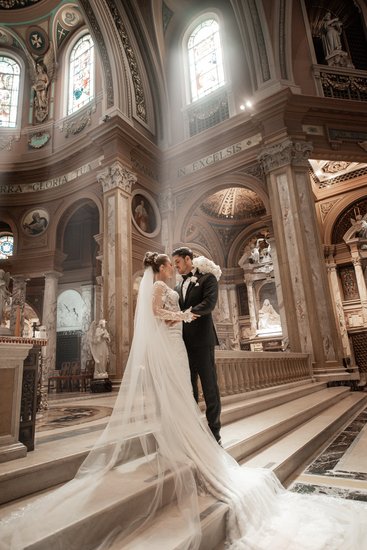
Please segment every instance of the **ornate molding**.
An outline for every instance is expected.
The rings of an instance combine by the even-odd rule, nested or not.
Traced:
[[[86,127],[91,124],[91,115],[95,110],[95,106],[94,109],[90,107],[83,115],[76,120],[64,122],[60,128],[60,132],[65,132],[66,139],[70,135],[76,135],[83,131]]]
[[[147,111],[143,86],[135,54],[133,49],[123,21],[119,12],[115,4],[112,0],[106,0],[107,4],[112,15],[115,26],[121,40],[128,63],[134,88],[135,95],[136,109],[137,116],[147,124]]]
[[[293,141],[287,138],[284,142],[264,148],[258,157],[258,160],[262,166],[263,170],[267,174],[276,169],[289,164],[297,166],[301,166],[308,167],[308,159],[312,151],[312,145],[310,142],[300,141]]]
[[[97,174],[97,181],[102,184],[103,192],[105,193],[113,189],[118,188],[128,193],[131,193],[132,186],[136,183],[137,179],[136,175],[131,172],[122,165],[119,161],[115,161],[112,165]]]

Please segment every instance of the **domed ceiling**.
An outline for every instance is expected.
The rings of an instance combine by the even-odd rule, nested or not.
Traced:
[[[265,206],[260,198],[254,191],[240,187],[233,187],[224,189],[208,197],[201,206],[200,210],[212,218],[219,220],[240,220],[256,218],[263,216],[266,212]]]
[[[41,1],[42,0],[0,0],[0,9],[17,9],[27,7],[35,4]]]

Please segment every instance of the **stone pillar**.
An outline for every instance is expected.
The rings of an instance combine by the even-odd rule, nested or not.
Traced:
[[[50,373],[55,369],[56,361],[56,338],[57,316],[57,301],[58,279],[62,275],[58,272],[51,271],[44,274],[45,278],[45,282],[43,306],[42,323],[46,330],[47,338],[47,345],[44,351],[42,366],[41,398],[43,403],[43,408],[48,409],[47,399],[48,385],[48,378]]]
[[[233,349],[240,350],[240,337],[239,322],[238,307],[237,298],[236,285],[232,284],[227,287],[228,288],[229,300],[231,315],[231,319],[233,327],[233,332],[234,336],[233,341],[231,347]]]
[[[344,357],[352,357],[351,350],[347,330],[342,302],[342,295],[341,297],[339,282],[337,272],[336,265],[333,261],[329,261],[326,266],[328,274],[330,289],[333,299],[335,315],[342,343]]]
[[[255,337],[257,328],[256,312],[254,296],[253,285],[254,282],[250,274],[246,274],[244,278],[247,289],[249,309],[250,324],[251,330],[251,335],[250,333],[251,338]]]
[[[95,295],[94,300],[94,320],[95,320],[97,324],[99,320],[103,318],[103,277],[101,276],[97,276],[96,279],[96,283],[94,290]]]
[[[321,244],[319,236],[314,202],[308,173],[309,167],[307,160],[312,150],[311,143],[287,139],[282,142],[265,148],[259,157],[267,178],[278,259],[280,281],[282,288],[285,315],[290,347],[293,351],[309,353],[312,358],[315,373],[325,375],[342,368],[342,351],[337,332]]]
[[[165,253],[169,255],[172,253],[173,247],[173,243],[172,238],[173,234],[174,208],[174,201],[171,188],[169,188],[160,194],[159,201],[160,211],[162,218],[162,229],[161,233],[162,237],[162,243],[165,248]]]
[[[278,258],[275,242],[275,238],[271,237],[266,238],[270,244],[271,250],[271,255],[273,267],[275,284],[279,313],[281,320],[282,334],[283,340],[288,340],[288,335],[286,317],[284,305],[283,292],[281,283],[281,279],[279,267]]]
[[[103,315],[107,322],[107,328],[111,337],[110,362],[109,373],[115,380],[121,380],[128,356],[132,334],[132,292],[131,269],[132,256],[131,249],[131,192],[132,186],[136,181],[136,176],[118,161],[115,162],[96,176],[103,188],[104,198],[104,223],[103,270],[102,274],[104,287],[103,292]]]
[[[348,245],[350,249],[355,272],[358,290],[359,295],[362,309],[363,323],[367,323],[367,295],[366,282],[364,277],[360,254],[358,246],[359,242],[353,242],[349,241]]]
[[[24,313],[26,294],[26,286],[28,279],[23,275],[15,275],[11,278],[13,279],[13,283],[12,302],[10,316],[10,331],[13,335],[15,333],[17,314],[18,309],[20,313],[20,333],[16,336],[22,336],[24,328]]]
[[[81,294],[83,303],[82,318],[82,330],[81,353],[81,365],[85,369],[86,361],[91,358],[91,354],[87,337],[88,331],[92,321],[92,314],[94,306],[94,299],[93,292],[94,288],[92,284],[84,284],[81,288]]]

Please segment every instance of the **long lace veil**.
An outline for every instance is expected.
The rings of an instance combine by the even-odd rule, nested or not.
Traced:
[[[116,537],[125,541],[147,525],[162,505],[170,503],[177,506],[179,514],[187,529],[187,548],[197,548],[200,540],[200,526],[196,484],[190,462],[183,452],[171,418],[170,381],[166,376],[167,370],[172,370],[174,359],[171,354],[165,326],[153,316],[152,299],[154,276],[152,268],[146,268],[140,285],[135,315],[133,341],[120,389],[108,424],[83,463],[73,480],[27,507],[0,527],[1,536],[0,550],[19,549],[36,540],[51,535],[48,548],[78,550],[85,547],[83,543],[82,529],[71,529],[57,536],[57,531],[91,513],[105,503],[105,507],[112,506],[110,515],[95,513],[93,521],[94,545],[89,547],[106,549]],[[125,494],[142,493],[140,498],[135,498],[133,511],[128,505],[112,509],[114,503]]]

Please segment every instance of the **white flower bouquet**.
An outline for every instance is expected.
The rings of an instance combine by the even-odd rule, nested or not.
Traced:
[[[203,274],[212,273],[218,281],[220,279],[222,272],[219,266],[212,261],[207,258],[203,256],[199,256],[193,259],[193,265],[196,270]]]

